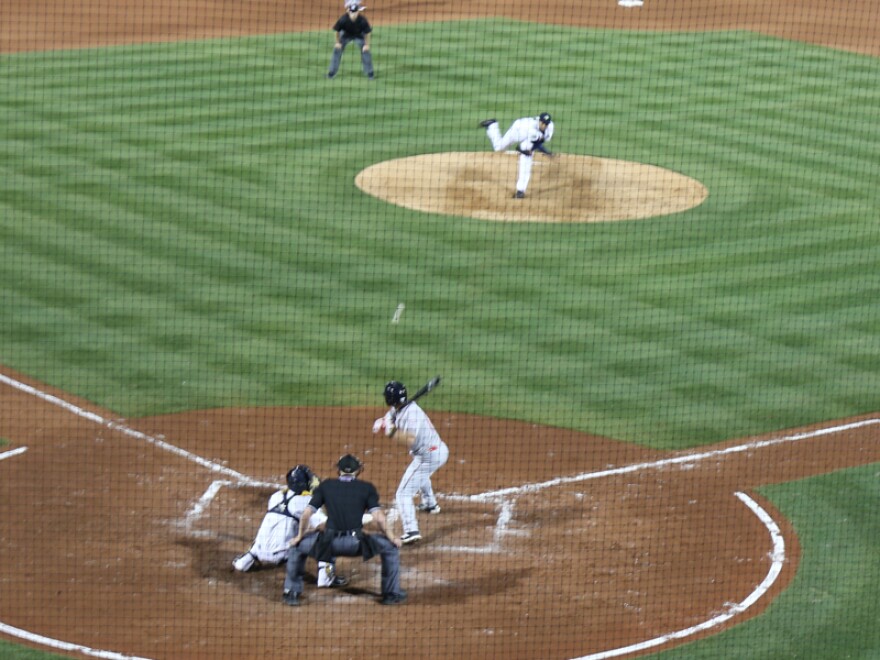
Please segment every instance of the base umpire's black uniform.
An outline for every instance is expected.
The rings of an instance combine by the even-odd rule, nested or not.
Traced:
[[[382,604],[391,605],[403,602],[407,595],[400,587],[399,541],[392,541],[385,532],[385,516],[379,504],[378,492],[372,483],[355,479],[363,467],[354,455],[347,454],[338,461],[339,478],[324,480],[314,491],[310,501],[302,515],[300,530],[306,529],[312,513],[325,506],[328,518],[324,531],[297,535],[291,542],[284,585],[284,602],[289,605],[299,605],[299,598],[302,592],[306,558],[310,556],[319,561],[326,561],[323,557],[362,556],[365,561],[377,555],[381,558],[382,568],[381,572]],[[383,534],[365,534],[361,527],[364,512],[371,513]]]

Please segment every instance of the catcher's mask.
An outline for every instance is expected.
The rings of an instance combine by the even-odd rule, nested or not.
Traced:
[[[351,475],[356,474],[361,471],[363,465],[360,460],[352,454],[346,454],[340,458],[337,464],[337,467],[340,473],[347,475]]]
[[[310,467],[304,464],[300,464],[289,470],[286,476],[287,485],[290,491],[298,494],[309,491],[312,489],[315,476]]]
[[[407,400],[407,391],[405,385],[398,381],[391,381],[386,384],[384,391],[384,396],[386,404],[390,406],[399,406],[405,404]]]

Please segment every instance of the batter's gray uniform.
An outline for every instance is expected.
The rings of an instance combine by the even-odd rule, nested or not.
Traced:
[[[449,449],[445,442],[441,439],[432,422],[422,408],[415,402],[410,402],[395,412],[394,425],[399,429],[415,435],[409,450],[412,460],[402,477],[395,495],[396,505],[402,520],[404,542],[416,536],[420,537],[414,497],[418,494],[423,509],[430,510],[437,506],[437,502],[430,477],[449,460]]]

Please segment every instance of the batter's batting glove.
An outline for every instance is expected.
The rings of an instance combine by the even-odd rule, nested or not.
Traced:
[[[394,410],[387,412],[383,419],[384,423],[384,429],[386,436],[390,437],[393,436],[396,430],[396,415]]]

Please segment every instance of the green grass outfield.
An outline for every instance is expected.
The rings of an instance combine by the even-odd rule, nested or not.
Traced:
[[[504,21],[473,21],[376,29],[377,81],[362,78],[355,49],[347,51],[337,80],[324,79],[332,38],[329,32],[7,56],[0,59],[0,362],[128,417],[218,406],[281,405],[379,405],[379,389],[390,376],[415,385],[438,373],[445,377],[430,406],[570,427],[658,448],[678,449],[880,409],[880,319],[879,144],[880,136],[880,60],[746,33],[662,34],[577,30]],[[489,149],[477,121],[491,115],[504,122],[545,110],[553,112],[557,127],[553,150],[645,162],[685,173],[708,186],[709,200],[690,212],[643,221],[590,225],[503,224],[412,212],[364,195],[352,183],[357,172],[374,162],[422,153]],[[847,630],[853,600],[840,598],[839,607],[812,608],[799,580],[768,613],[789,623]],[[863,502],[820,490],[797,521],[800,534],[822,529],[822,510],[834,506],[857,533]],[[779,657],[755,648],[763,617],[701,644],[719,643],[728,657]],[[873,594],[869,612],[877,619],[880,575],[863,580],[854,571],[843,575],[842,590]],[[880,654],[876,632],[838,643],[853,658]],[[810,635],[790,629],[791,657],[810,657]],[[844,494],[871,473],[830,475]],[[809,488],[805,482],[773,490],[796,502]],[[398,326],[389,322],[400,302],[407,306]]]

